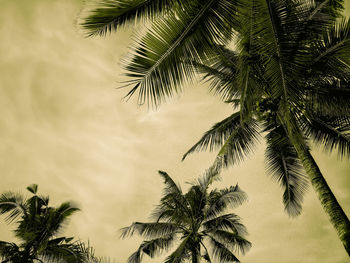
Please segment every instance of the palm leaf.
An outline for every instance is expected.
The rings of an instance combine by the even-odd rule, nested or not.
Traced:
[[[47,262],[57,262],[57,261],[65,263],[81,263],[86,262],[87,255],[84,252],[81,248],[79,242],[69,243],[64,243],[65,239],[64,239],[59,242],[58,244],[56,240],[49,241],[47,245],[43,250],[39,252],[42,259]]]
[[[256,122],[253,118],[248,122],[241,123],[240,118],[240,112],[237,112],[220,122],[215,124],[210,130],[206,132],[198,142],[185,153],[182,159],[183,160],[191,153],[198,151],[202,151],[208,148],[211,151],[215,149],[220,149],[219,155],[223,156],[224,162],[226,165],[228,161],[233,164],[238,162],[253,150],[253,147],[259,136],[257,130],[258,127]]]
[[[178,229],[178,226],[172,223],[157,222],[155,223],[146,223],[136,222],[131,225],[132,226],[126,227],[121,229],[121,237],[124,238],[128,236],[132,236],[135,232],[135,231],[140,235],[147,238],[151,238],[160,237],[175,233]]]
[[[243,237],[238,234],[230,232],[231,231],[221,230],[217,230],[210,233],[215,239],[219,241],[227,247],[236,252],[240,252],[244,254],[251,248],[252,244],[247,240]]]
[[[238,55],[235,51],[228,48],[224,46],[218,45],[213,46],[213,52],[208,55],[202,62],[192,61],[189,65],[194,67],[197,72],[204,75],[202,79],[210,83],[210,91],[215,95],[219,95],[224,101],[231,100],[239,95],[240,90],[236,81],[237,74],[238,70]]]
[[[180,244],[172,254],[167,257],[164,263],[180,263],[184,261],[189,256],[188,251],[188,246],[189,236],[186,237],[185,236]]]
[[[137,263],[141,262],[141,261],[143,254],[146,254],[152,258],[155,256],[159,255],[162,251],[167,251],[169,247],[172,243],[174,239],[174,235],[168,235],[170,236],[150,240],[142,242],[142,243],[137,251],[132,254],[128,259],[128,263]]]
[[[214,217],[223,212],[227,208],[229,207],[234,208],[242,204],[247,198],[247,196],[245,192],[243,192],[237,185],[235,186],[231,186],[228,188],[223,189],[218,191],[219,190],[214,190],[209,194],[208,201],[208,206],[206,212],[206,218],[209,219]]]
[[[181,84],[186,79],[190,79],[193,73],[192,67],[188,66],[188,61],[198,61],[203,57],[211,50],[214,43],[225,43],[231,36],[232,27],[235,20],[232,15],[235,11],[235,6],[234,2],[227,0],[207,0],[203,1],[192,1],[183,9],[179,8],[175,12],[171,12],[153,23],[152,28],[143,37],[139,37],[136,44],[132,49],[130,57],[126,59],[126,75],[131,78],[127,85],[133,85],[127,96],[128,97],[138,91],[138,101],[141,105],[145,102],[153,105],[157,105],[163,100],[171,96],[175,93],[181,90]],[[185,59],[187,63],[184,64]]]
[[[267,169],[272,178],[279,182],[284,189],[283,200],[286,212],[291,216],[295,216],[301,213],[303,197],[307,186],[307,181],[301,164],[297,154],[282,126],[271,129],[266,136],[267,146],[265,157],[267,161]]]
[[[210,243],[212,246],[212,252],[215,258],[216,257],[219,261],[220,262],[240,262],[236,256],[223,244],[217,240],[213,237],[208,235]]]
[[[210,232],[218,230],[222,230],[229,231],[235,234],[237,234],[241,236],[247,235],[247,231],[245,226],[241,223],[240,219],[237,215],[230,213],[231,214],[226,214],[207,220],[203,222],[203,226],[205,230],[206,231]]]
[[[329,152],[336,148],[338,149],[338,153],[340,157],[350,156],[350,119],[346,116],[342,117],[330,116],[325,116],[319,115],[315,113],[308,113],[306,121],[303,124],[305,134],[310,137],[314,140],[317,145],[321,145]]]
[[[130,24],[135,21],[144,21],[148,19],[154,19],[157,15],[164,14],[175,4],[181,3],[183,1],[171,0],[104,0],[99,2],[98,6],[89,12],[89,15],[83,19],[81,26],[87,31],[89,36],[98,35],[104,35],[109,32],[116,30],[125,25]]]
[[[6,192],[0,195],[0,215],[2,214],[9,213],[6,219],[8,222],[12,222],[22,215],[26,215],[27,211],[26,210],[25,201],[22,195],[13,193],[11,192]]]
[[[311,65],[315,70],[315,72],[321,73],[327,76],[337,77],[343,79],[350,79],[350,59],[348,55],[350,51],[350,19],[342,19],[341,21],[336,23],[326,31],[324,33],[322,37],[312,43],[310,47],[310,52],[313,56],[313,60],[311,61]]]

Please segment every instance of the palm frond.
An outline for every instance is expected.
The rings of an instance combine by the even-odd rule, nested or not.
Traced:
[[[136,232],[141,236],[145,237],[146,238],[153,238],[165,236],[172,234],[173,234],[178,230],[178,226],[172,223],[159,222],[151,223],[146,223],[136,222],[131,225],[132,226],[126,227],[121,229],[121,237],[124,238],[130,236],[131,236]]]
[[[90,10],[89,15],[84,18],[81,24],[82,28],[86,30],[89,36],[98,35],[104,35],[109,32],[116,30],[125,25],[137,21],[145,22],[150,19],[154,19],[158,15],[163,15],[171,8],[175,5],[181,3],[181,1],[173,0],[104,0],[99,2],[99,3],[94,9]]]
[[[189,66],[193,66],[198,73],[203,75],[203,80],[209,82],[210,82],[210,91],[215,95],[219,95],[224,101],[231,100],[239,95],[240,89],[236,81],[236,77],[238,70],[238,54],[233,50],[221,45],[214,45],[213,50],[204,60],[200,62],[196,61],[191,62]]]
[[[220,190],[214,190],[209,194],[208,201],[208,207],[206,211],[206,218],[209,219],[214,217],[223,212],[229,207],[234,208],[242,204],[247,198],[247,197],[246,193],[241,190],[238,185],[234,186],[231,186],[227,188]]]
[[[2,241],[0,241],[0,259],[4,259],[5,261],[3,262],[10,262],[11,258],[15,258],[18,253],[20,253],[20,250],[18,246],[14,243]]]
[[[271,129],[266,136],[267,146],[265,157],[267,161],[267,166],[268,174],[279,183],[284,188],[283,201],[285,207],[285,211],[291,216],[296,216],[301,213],[303,197],[308,184],[307,178],[305,177],[303,168],[298,157],[298,155],[293,146],[290,142],[286,133],[282,126]]]
[[[38,185],[36,184],[31,184],[33,185],[29,185],[27,188],[27,190],[31,192],[32,194],[36,194],[38,190]]]
[[[253,119],[247,122],[241,123],[240,116],[240,112],[236,112],[222,121],[215,124],[210,130],[206,132],[198,142],[185,153],[182,159],[184,160],[188,155],[194,152],[199,151],[207,150],[208,147],[211,152],[215,149],[220,149],[219,156],[223,156],[224,164],[230,163],[234,164],[240,161],[248,154],[253,151],[254,145],[259,138],[257,122]]]
[[[231,250],[235,252],[239,252],[243,254],[244,254],[251,248],[252,244],[242,236],[236,233],[233,233],[229,231],[223,230],[217,230],[210,233],[217,241],[219,241]]]
[[[240,262],[236,256],[223,244],[217,240],[213,237],[211,236],[207,236],[209,237],[209,241],[212,247],[212,252],[215,258],[216,257],[219,261],[220,262]]]
[[[206,231],[210,232],[218,230],[226,230],[231,232],[242,236],[247,235],[247,231],[245,226],[241,223],[240,219],[237,215],[230,213],[231,214],[226,214],[207,220],[203,222],[203,226],[205,230]]]
[[[334,23],[334,25],[324,32],[323,36],[318,39],[311,44],[310,49],[310,54],[312,54],[313,58],[311,62],[311,66],[315,69],[314,73],[324,74],[324,75],[350,80],[350,59],[348,55],[350,51],[350,19],[343,18],[340,22]]]
[[[58,240],[54,239],[54,240],[48,242],[47,246],[40,253],[40,258],[41,258],[46,262],[52,262],[75,263],[82,263],[86,262],[87,256],[82,249],[79,243],[79,242],[70,243],[66,242],[66,239]]]
[[[26,213],[26,209],[25,202],[26,202],[22,195],[11,192],[6,192],[0,195],[0,215],[3,214],[9,213],[6,218],[7,222],[12,222],[18,218],[19,216],[27,214]]]
[[[185,236],[180,244],[172,254],[167,257],[164,263],[180,263],[184,262],[185,259],[189,257],[189,253],[188,246],[189,236],[186,237]]]
[[[345,82],[333,81],[329,83],[315,83],[315,87],[310,87],[310,90],[306,93],[307,99],[307,111],[314,112],[318,115],[337,116],[348,116],[350,109],[350,84]]]
[[[220,174],[221,168],[220,163],[214,163],[214,165],[213,165],[206,170],[203,175],[196,180],[195,181],[193,184],[194,185],[199,185],[202,189],[203,192],[205,192],[212,183],[221,179]]]
[[[327,116],[318,115],[314,113],[309,113],[306,120],[303,124],[304,130],[307,136],[311,137],[317,145],[322,145],[326,151],[331,152],[334,148],[338,149],[338,153],[340,157],[350,157],[350,119],[346,116],[343,117]]]
[[[140,263],[143,256],[143,254],[145,254],[152,258],[167,250],[174,240],[174,236],[172,235],[168,235],[170,236],[159,238],[158,238],[147,241],[142,242],[142,243],[136,252],[133,253],[128,259],[128,263]]]
[[[193,74],[193,68],[188,66],[188,61],[199,61],[211,51],[213,43],[226,43],[230,38],[234,21],[235,3],[228,0],[206,0],[204,1],[192,1],[188,3],[184,9],[178,8],[175,13],[171,12],[157,20],[153,23],[152,27],[144,36],[140,37],[136,40],[138,44],[133,47],[129,57],[125,62],[126,75],[132,78],[126,83],[132,87],[126,97],[129,97],[138,91],[138,101],[141,105],[146,102],[152,105],[156,106],[165,99],[180,91],[183,81],[191,78]]]

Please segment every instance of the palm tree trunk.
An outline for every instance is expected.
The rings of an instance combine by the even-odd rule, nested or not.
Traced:
[[[304,167],[314,189],[319,199],[324,210],[328,216],[331,222],[337,233],[339,238],[343,244],[349,256],[350,256],[350,224],[349,220],[327,183],[314,159],[308,149],[298,143],[293,142],[293,138],[291,138],[298,155]]]
[[[192,251],[192,263],[199,263],[198,257],[200,253],[200,245],[198,244],[194,244],[191,253]]]

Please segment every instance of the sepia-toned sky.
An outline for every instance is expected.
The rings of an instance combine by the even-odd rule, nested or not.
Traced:
[[[194,83],[185,88],[185,92],[163,105],[156,111],[137,106],[134,100],[127,102],[120,100],[127,91],[118,89],[118,81],[122,79],[119,61],[127,52],[127,46],[131,41],[131,30],[127,30],[102,38],[85,38],[77,26],[77,19],[83,7],[83,0],[0,0],[0,168],[1,174],[0,193],[8,190],[23,191],[28,184],[37,183],[42,194],[49,194],[53,205],[72,199],[83,210],[72,217],[63,234],[78,237],[94,246],[98,255],[114,258],[118,263],[125,263],[127,258],[138,247],[139,237],[120,241],[118,230],[134,221],[145,221],[161,196],[162,182],[157,173],[159,169],[165,170],[186,189],[185,183],[200,175],[214,159],[215,154],[203,153],[193,155],[181,163],[181,156],[211,125],[232,113],[230,108],[208,93],[206,84]],[[266,175],[264,168],[264,143],[241,165],[228,169],[223,175],[223,179],[217,186],[226,186],[238,183],[248,194],[250,200],[234,212],[240,215],[250,234],[248,238],[254,245],[245,256],[238,256],[244,263],[296,263],[346,263],[348,259],[345,252],[311,188],[306,195],[302,215],[292,220],[283,212],[282,189]],[[348,161],[338,161],[336,154],[330,155],[314,149],[314,154],[326,178],[346,213],[350,216],[350,167]],[[4,217],[0,217],[0,240],[13,240],[10,226],[4,224]],[[152,260],[145,257],[144,263],[161,262],[162,257]]]

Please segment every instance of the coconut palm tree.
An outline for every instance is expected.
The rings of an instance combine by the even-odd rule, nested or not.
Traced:
[[[246,229],[244,225],[240,222],[240,218],[236,214],[226,212],[229,207],[236,207],[242,204],[246,199],[246,195],[237,185],[222,189],[216,189],[208,190],[213,181],[217,180],[219,176],[217,167],[212,167],[203,176],[193,183],[187,193],[183,193],[181,189],[166,172],[158,171],[165,183],[164,194],[152,215],[153,221],[145,223],[139,222],[135,222],[130,226],[122,229],[122,237],[132,236],[135,232],[145,238],[145,239],[136,251],[128,258],[128,263],[139,263],[145,254],[152,258],[169,249],[178,240],[178,245],[174,251],[165,259],[165,263],[186,262],[190,260],[193,263],[202,262],[201,258],[207,262],[214,262],[214,258],[221,262],[240,262],[236,256],[236,252],[240,252],[244,253],[251,247],[251,243],[245,239]]]
[[[218,46],[225,46],[233,40],[235,53],[227,55],[218,67],[225,68],[219,71],[225,83],[213,90],[222,94],[224,99],[239,105],[241,109],[234,119],[239,127],[239,132],[231,128],[225,132],[225,140],[221,137],[209,142],[215,145],[226,140],[219,154],[234,163],[242,158],[245,152],[252,149],[251,139],[258,133],[246,131],[254,126],[254,116],[271,115],[274,123],[268,122],[265,127],[270,133],[270,143],[275,142],[269,151],[280,151],[279,155],[283,155],[286,150],[295,154],[306,171],[307,176],[317,194],[319,199],[347,252],[350,256],[350,222],[334,196],[310,152],[308,143],[305,136],[313,136],[316,142],[321,142],[331,151],[338,145],[342,156],[349,154],[348,147],[349,140],[347,136],[349,105],[342,97],[349,98],[350,62],[350,21],[342,17],[343,0],[205,0],[201,1],[171,0],[139,0],[131,1],[123,0],[115,1],[104,1],[88,16],[84,19],[82,25],[91,35],[98,34],[103,35],[108,32],[135,21],[151,21],[152,25],[149,30],[137,37],[125,65],[132,87],[127,95],[131,95],[138,92],[139,103],[146,102],[157,105],[164,99],[181,90],[182,83],[193,76],[198,64],[204,64],[222,52],[227,52]],[[299,191],[301,195],[305,184],[294,165],[300,166],[293,162],[293,177]],[[300,204],[301,199],[299,194],[298,202],[291,202],[292,206],[287,206],[287,210],[292,214],[298,214],[300,210],[296,203]],[[286,200],[291,198],[292,192],[288,190]],[[225,62],[235,65],[226,69]],[[272,172],[277,172],[276,167],[271,167]],[[258,114],[260,105],[263,114]],[[283,160],[283,170],[287,169]],[[217,70],[211,66],[209,70]]]
[[[86,255],[82,249],[80,241],[72,242],[73,238],[59,237],[57,235],[69,217],[79,210],[68,202],[63,203],[56,208],[49,206],[49,198],[45,196],[41,196],[37,195],[38,185],[34,184],[27,187],[27,190],[32,193],[32,197],[25,199],[23,195],[12,192],[5,192],[0,197],[0,214],[7,214],[6,220],[10,223],[14,223],[18,226],[14,231],[16,238],[20,240],[19,244],[11,242],[0,241],[0,259],[4,262],[21,263],[44,262],[63,262],[72,263],[85,262]]]
[[[237,163],[252,151],[262,132],[266,140],[267,148],[265,153],[268,171],[284,188],[283,201],[288,215],[295,216],[300,214],[302,206],[303,195],[309,180],[303,171],[306,170],[312,185],[316,191],[323,207],[336,227],[339,236],[348,252],[349,246],[349,223],[346,216],[322,175],[310,152],[308,141],[312,140],[315,144],[321,145],[330,152],[336,147],[340,156],[350,155],[350,119],[348,111],[350,90],[347,83],[337,83],[320,86],[313,86],[311,82],[305,88],[304,99],[296,106],[289,106],[289,110],[295,118],[293,130],[301,134],[298,142],[294,141],[288,130],[288,122],[279,116],[280,112],[278,103],[268,92],[269,86],[262,94],[254,93],[255,103],[250,109],[250,115],[243,122],[241,118],[243,109],[240,99],[233,98],[227,102],[235,107],[240,106],[239,110],[223,120],[217,123],[209,130],[203,136],[182,158],[186,159],[187,155],[196,151],[209,150],[218,150],[217,161],[221,161],[224,166]],[[228,89],[232,89],[235,82],[236,63],[235,59],[239,56],[233,51],[218,46],[223,51],[204,64],[197,63],[197,70],[205,75],[206,79],[211,80],[211,89],[225,98]],[[350,28],[349,21],[346,27]],[[259,72],[255,72],[257,77]],[[338,96],[339,92],[343,95]]]

